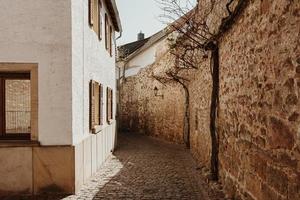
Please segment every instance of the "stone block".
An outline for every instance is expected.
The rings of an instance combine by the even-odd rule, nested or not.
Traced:
[[[259,153],[255,153],[250,155],[250,167],[251,167],[250,171],[253,173],[258,175],[262,180],[266,180],[267,168],[267,163],[268,163],[267,159],[260,154]]]
[[[2,195],[18,193],[27,194],[31,194],[33,189],[32,186],[32,148],[30,147],[21,147],[17,148],[0,148],[0,175],[1,173],[0,182],[0,196]]]
[[[51,147],[34,147],[33,152],[33,163],[34,175],[33,173],[34,181],[34,194],[54,193],[58,193],[71,194],[75,192],[75,166],[74,148],[70,146],[55,146]]]
[[[300,173],[297,173],[292,175],[290,181],[289,179],[288,192],[288,199],[291,200],[299,200],[300,198]]]
[[[229,198],[234,198],[236,195],[237,190],[236,186],[237,187],[235,182],[229,177],[228,176],[225,178],[224,187],[224,188]]]
[[[298,112],[294,112],[289,116],[288,120],[292,122],[300,121],[299,120],[299,118],[300,114]]]
[[[246,173],[245,176],[245,187],[247,191],[247,192],[251,193],[252,196],[259,196],[261,192],[261,181],[258,177],[251,173]]]
[[[267,169],[267,184],[273,188],[274,188],[274,190],[281,194],[285,196],[287,196],[288,192],[288,185],[289,181],[287,176],[282,170],[271,167],[273,166],[268,166]]]
[[[257,199],[260,200],[279,200],[280,198],[276,192],[266,184],[264,182],[261,187],[261,197]]]
[[[271,129],[269,132],[269,136],[268,140],[269,144],[272,149],[283,148],[292,149],[294,145],[295,141],[294,137],[295,137],[288,126],[282,121],[274,117],[270,117],[270,125]]]
[[[289,94],[286,99],[286,104],[289,105],[297,105],[298,101],[298,97],[294,94]]]

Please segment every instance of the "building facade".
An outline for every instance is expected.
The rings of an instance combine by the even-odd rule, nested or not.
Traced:
[[[101,0],[92,0],[36,1],[32,0],[26,1],[12,0],[0,2],[2,10],[0,14],[1,31],[0,36],[0,89],[1,95],[0,104],[0,172],[2,176],[0,182],[0,195],[20,193],[25,194],[38,194],[52,192],[71,194],[76,192],[81,186],[99,167],[114,149],[116,132],[115,113],[116,108],[115,93],[116,84],[115,77],[115,44],[116,32],[121,32],[121,25],[115,1]]]

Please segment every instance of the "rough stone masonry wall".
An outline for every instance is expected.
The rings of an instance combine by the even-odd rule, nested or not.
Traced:
[[[300,64],[300,0],[251,0],[245,11],[235,25],[223,38],[220,44],[220,97],[218,119],[218,129],[220,145],[220,158],[221,179],[228,194],[237,199],[248,199],[271,200],[283,199],[296,200],[300,199]],[[189,86],[191,93],[191,108],[192,124],[191,131],[192,152],[197,159],[209,166],[210,143],[209,134],[209,109],[211,86],[209,71],[199,70],[194,81]]]
[[[120,99],[121,115],[120,119],[122,131],[127,131],[140,133],[162,138],[168,141],[179,143],[183,143],[183,135],[184,105],[183,91],[179,85],[175,83],[162,84],[153,78],[151,76],[153,71],[160,76],[164,76],[163,72],[165,68],[166,64],[169,60],[168,54],[161,57],[153,64],[143,69],[136,75],[127,77],[125,82],[123,81],[121,85],[120,94],[121,98]],[[159,97],[154,95],[154,89],[155,85],[159,89],[158,93]],[[159,96],[163,94],[163,97]]]
[[[190,123],[191,127],[190,132],[191,149],[194,156],[198,161],[205,165],[209,166],[211,148],[210,131],[209,127],[210,123],[210,100],[212,83],[211,79],[209,62],[209,58],[202,62],[199,66],[199,70],[197,70],[189,84],[190,100],[190,118],[191,116]]]

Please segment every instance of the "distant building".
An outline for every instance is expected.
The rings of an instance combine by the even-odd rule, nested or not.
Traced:
[[[0,196],[18,193],[36,195],[49,192],[71,194],[76,192],[101,165],[114,149],[116,132],[115,127],[116,96],[115,45],[116,32],[122,31],[118,12],[115,1],[102,0],[94,0],[84,1],[80,0],[64,1],[31,0],[25,1],[11,0],[0,2],[2,10],[0,14],[0,115]]]
[[[166,67],[169,63],[170,53],[168,37],[173,33],[166,28],[149,37],[142,39],[141,33],[138,34],[137,41],[132,42],[118,47],[119,56],[117,64],[120,68],[119,87],[119,92],[118,111],[120,130],[123,131],[136,132],[163,138],[178,143],[183,143],[183,126],[184,112],[183,105],[184,97],[183,92],[179,85],[173,84],[170,89],[150,76],[156,72],[162,75]]]
[[[142,32],[138,33],[137,41],[132,42],[118,47],[119,55],[118,61],[117,65],[122,69],[123,74],[121,74],[121,77],[124,78],[137,74],[141,69],[146,67],[155,62],[156,58],[160,52],[168,50],[167,41],[166,39],[169,33],[165,28],[157,33],[149,37],[145,38]]]

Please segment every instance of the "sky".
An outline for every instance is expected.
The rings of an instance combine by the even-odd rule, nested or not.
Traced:
[[[137,40],[137,34],[141,31],[145,34],[145,38],[148,37],[161,30],[167,25],[159,21],[159,16],[162,12],[155,0],[116,0],[121,20],[123,30],[122,37],[117,41],[118,45],[129,43]]]

